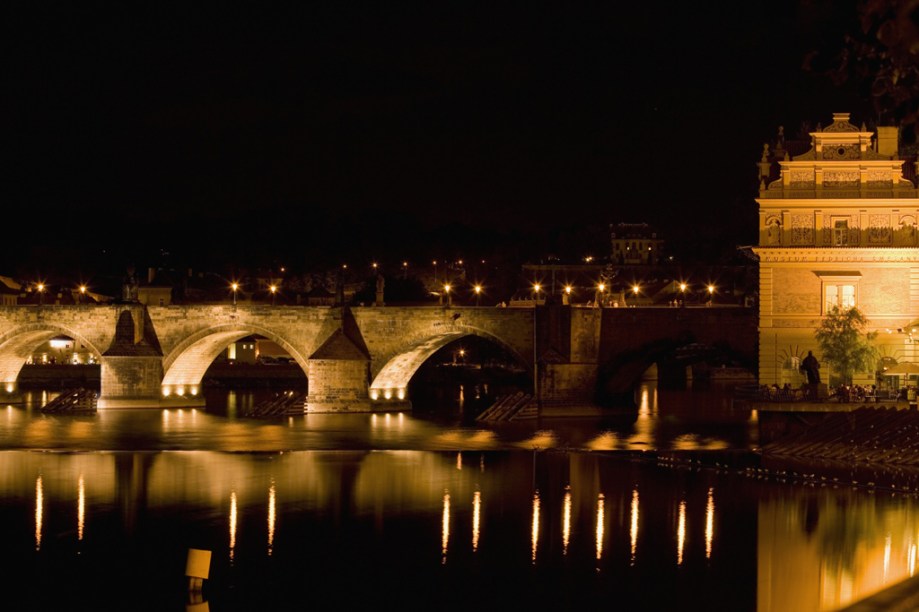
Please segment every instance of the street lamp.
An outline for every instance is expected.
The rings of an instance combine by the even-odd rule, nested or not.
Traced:
[[[43,294],[45,289],[45,285],[43,283],[39,282],[36,287],[37,291],[39,295],[39,305],[43,305]]]
[[[483,289],[482,285],[478,284],[477,284],[473,287],[476,298],[476,306],[478,307],[480,304],[480,299]]]
[[[595,305],[598,307],[602,307],[604,299],[603,295],[606,289],[605,283],[601,282],[597,284],[597,292],[595,298]]]
[[[443,287],[447,300],[447,305],[448,307],[452,305],[452,302],[450,294],[451,289],[451,285],[446,283]]]
[[[232,282],[231,287],[233,295],[233,305],[236,306],[237,304],[237,293],[239,286],[240,285],[236,282]]]
[[[707,288],[709,295],[709,300],[708,304],[712,306],[713,300],[713,296],[715,291],[715,287],[713,284],[709,284]]]
[[[681,307],[685,306],[685,294],[688,287],[686,282],[681,282],[679,286],[680,294],[681,294],[680,301],[680,305]]]
[[[632,286],[632,290],[633,294],[637,300],[640,293],[640,285],[636,284]],[[637,306],[637,301],[635,305]]]
[[[538,283],[534,283],[533,285],[534,299],[534,306],[539,304],[538,303],[539,297],[539,293],[541,289],[541,285]]]
[[[272,299],[272,303],[273,307],[275,305],[275,301],[277,289],[276,285],[272,284],[269,288],[271,295]]]
[[[85,299],[85,295],[87,290],[87,286],[85,285],[81,285],[79,286],[80,298],[80,303],[83,303]]]
[[[565,285],[564,288],[564,304],[566,305],[570,304],[570,297],[573,289],[571,285]]]

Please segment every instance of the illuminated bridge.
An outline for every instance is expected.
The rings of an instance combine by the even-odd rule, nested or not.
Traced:
[[[314,412],[359,412],[403,410],[411,407],[408,388],[411,378],[436,351],[464,337],[476,336],[500,347],[533,376],[535,397],[546,403],[594,402],[599,394],[627,393],[649,366],[656,364],[661,372],[685,367],[687,351],[701,355],[714,346],[752,364],[756,351],[756,314],[752,309],[733,307],[685,308],[582,308],[567,306],[541,306],[532,308],[457,307],[329,307],[242,305],[145,306],[138,304],[107,305],[33,305],[0,307],[0,376],[7,392],[14,392],[21,367],[38,346],[56,336],[67,336],[86,347],[101,365],[100,408],[204,405],[199,390],[206,370],[228,345],[253,334],[270,339],[286,350],[306,374],[308,385],[307,410]]]

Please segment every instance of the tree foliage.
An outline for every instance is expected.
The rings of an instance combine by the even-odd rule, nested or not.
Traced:
[[[848,17],[853,25],[836,43],[812,52],[805,57],[804,68],[829,75],[837,85],[853,84],[871,101],[879,123],[899,125],[915,142],[919,127],[919,0],[862,0],[856,3],[817,3],[827,11],[854,11]]]
[[[872,344],[878,332],[864,332],[868,319],[855,307],[844,309],[837,306],[829,311],[815,332],[815,337],[824,360],[831,366],[846,384],[851,384],[854,373],[873,370],[878,357],[878,349]]]

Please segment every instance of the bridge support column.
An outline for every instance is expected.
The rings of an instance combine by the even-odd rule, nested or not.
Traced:
[[[101,392],[98,404],[98,408],[159,407],[161,396],[161,385],[163,378],[162,358],[155,356],[103,356],[101,360],[100,388]]]
[[[368,362],[364,360],[334,359],[310,359],[308,363],[308,384],[307,411],[311,413],[348,412],[371,412],[373,408],[368,391]]]

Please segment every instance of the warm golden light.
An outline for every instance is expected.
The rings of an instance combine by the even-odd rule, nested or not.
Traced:
[[[570,295],[572,293],[573,287],[570,285],[566,285],[564,288],[565,293]]]
[[[711,558],[714,527],[714,510],[713,487],[709,487],[708,492],[708,496],[706,510],[706,527],[705,531],[706,551],[706,558]]]
[[[36,483],[36,496],[35,519],[35,549],[36,551],[40,550],[42,535],[43,511],[43,499],[44,495],[42,477],[38,476]]]
[[[449,539],[450,505],[450,496],[449,491],[445,491],[443,498],[442,523],[442,564],[446,563]]]
[[[475,285],[474,288],[474,292],[477,294],[481,294],[483,287],[480,285]]]
[[[540,499],[538,490],[534,492],[532,506],[531,542],[531,560],[535,563],[537,554],[539,530]]]
[[[78,479],[78,492],[77,515],[77,526],[78,542],[83,540],[85,520],[85,504],[86,500],[85,491],[85,486],[83,474],[81,473]]]
[[[475,491],[473,498],[473,512],[472,535],[472,546],[473,552],[477,551],[479,540],[481,513],[481,491]]]
[[[681,565],[683,561],[683,554],[685,542],[686,530],[686,501],[684,500],[679,503],[679,510],[677,532],[677,561],[678,565]]]
[[[273,294],[275,294],[277,290],[277,286],[273,284],[271,286],[270,284],[269,291]]]
[[[456,468],[458,471],[462,471],[462,456],[461,452],[458,452],[456,458]]]
[[[563,555],[567,555],[568,547],[570,539],[571,522],[572,500],[570,485],[565,487],[565,494],[563,500],[563,513],[562,528],[563,550]]]
[[[637,285],[633,285],[632,290],[635,295],[638,295],[640,291],[640,287]]]
[[[606,287],[607,286],[603,283],[599,283],[597,286],[598,290],[601,292],[605,291]]]
[[[451,285],[445,283],[444,288],[445,293],[449,293],[451,290]]]
[[[598,496],[596,533],[596,559],[598,560],[602,559],[604,532],[605,499],[604,494],[600,493]]]
[[[87,290],[87,287],[84,285],[80,285],[79,288],[79,290],[81,294],[85,294]]]
[[[231,284],[231,288],[233,291],[237,291],[239,287],[239,284],[235,282]]]
[[[232,490],[230,498],[229,532],[229,558],[232,563],[235,553],[237,522],[237,499],[236,492]]]
[[[708,285],[707,289],[709,293],[709,294],[713,294],[715,291],[715,286],[710,284],[711,285]]]
[[[533,286],[534,292],[538,293],[541,289],[541,285],[537,283],[536,282]]]
[[[681,292],[685,292],[687,289],[687,284],[685,283],[680,283],[679,288]]]
[[[276,521],[276,493],[275,484],[272,480],[269,490],[268,511],[267,523],[268,531],[268,548],[267,552],[268,556],[272,556]]]
[[[630,509],[630,538],[631,552],[630,565],[634,565],[635,563],[637,548],[637,541],[639,525],[639,494],[637,488],[632,490],[632,497]]]

